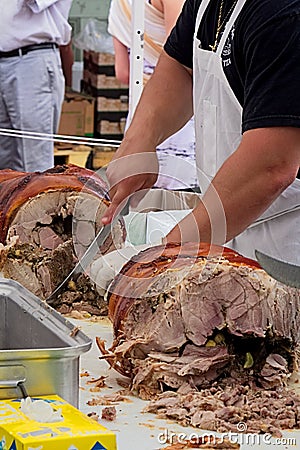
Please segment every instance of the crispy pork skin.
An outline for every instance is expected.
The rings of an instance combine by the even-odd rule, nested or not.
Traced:
[[[90,170],[71,165],[64,165],[42,172],[25,173],[6,169],[0,171],[0,242],[4,243],[7,239],[10,226],[12,225],[19,210],[23,206],[29,201],[42,194],[56,192],[65,193],[70,192],[79,194],[83,192],[97,197],[101,201],[107,202],[107,188],[103,180]],[[33,205],[33,215],[36,212]],[[38,213],[41,216],[42,209]]]

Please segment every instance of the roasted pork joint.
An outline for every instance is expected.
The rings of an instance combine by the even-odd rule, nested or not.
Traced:
[[[284,390],[291,373],[297,369],[297,354],[300,337],[300,291],[287,287],[270,278],[254,261],[244,258],[231,250],[221,247],[200,246],[191,243],[183,245],[169,244],[165,247],[160,246],[143,251],[124,266],[111,285],[109,295],[109,309],[114,328],[114,342],[109,351],[104,350],[102,341],[98,339],[98,345],[103,355],[114,368],[131,379],[131,386],[142,398],[151,399],[163,394],[162,409],[154,402],[150,411],[163,411],[164,417],[173,417],[185,423],[208,428],[204,419],[196,419],[196,395],[192,420],[190,408],[182,409],[182,417],[168,414],[168,404],[179,411],[182,401],[177,396],[219,388],[218,396],[226,390],[228,396],[235,385],[247,385],[249,389],[266,390]],[[226,428],[225,422],[215,418],[210,424],[210,429]],[[289,422],[295,428],[300,401],[293,411],[294,419]],[[208,408],[215,416],[219,407],[226,408],[226,403],[220,401],[219,406]],[[233,420],[237,420],[238,416],[235,411]],[[170,403],[167,397],[171,391]]]
[[[107,193],[108,189],[104,181],[93,171],[72,165],[63,165],[44,172],[25,173],[8,170],[0,170],[0,241],[3,245],[1,252],[1,270],[4,276],[18,281],[35,294],[42,298],[47,298],[55,288],[65,278],[88,247],[101,227],[101,218],[109,203]],[[118,222],[100,250],[101,255],[123,246],[125,235],[125,228],[122,222]],[[87,297],[87,290],[97,296],[95,289],[86,287],[81,293]],[[74,295],[68,295],[67,303],[69,307],[64,306],[64,311],[70,309],[70,297],[74,299]],[[70,291],[76,291],[76,285],[70,286]]]
[[[13,171],[8,169],[0,171],[0,242],[5,243],[9,237],[14,234],[14,230],[10,230],[11,227],[22,226],[23,222],[28,223],[28,228],[34,224],[29,222],[39,220],[42,224],[53,220],[54,214],[63,216],[67,216],[68,207],[74,207],[75,201],[71,199],[69,202],[64,199],[59,200],[59,194],[66,196],[85,194],[98,198],[102,202],[108,204],[107,192],[107,188],[103,180],[92,171],[72,165],[57,166],[44,172],[36,172],[30,173]],[[61,210],[65,204],[66,211]]]

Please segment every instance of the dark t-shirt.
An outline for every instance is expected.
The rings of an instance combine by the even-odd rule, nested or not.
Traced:
[[[247,0],[236,21],[222,52],[223,66],[225,74],[234,93],[243,109],[242,131],[257,128],[275,126],[291,126],[300,127],[300,0]],[[188,67],[193,68],[193,42],[196,18],[201,0],[186,0],[182,13],[179,18],[165,45],[165,50],[169,55]],[[220,0],[211,0],[208,6],[196,35],[201,41],[202,48],[209,50],[209,45],[214,43],[219,10]],[[233,0],[225,0],[223,12],[224,18],[232,6]]]

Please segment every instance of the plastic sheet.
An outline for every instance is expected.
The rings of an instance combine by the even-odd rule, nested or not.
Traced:
[[[74,36],[73,41],[73,45],[78,48],[84,50],[89,50],[97,52],[109,53],[114,54],[113,42],[112,38],[107,31],[107,26],[106,22],[103,22],[96,19],[90,19],[82,30],[78,34]]]

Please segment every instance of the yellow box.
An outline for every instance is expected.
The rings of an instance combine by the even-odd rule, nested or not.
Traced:
[[[0,401],[0,450],[99,450],[116,450],[116,435],[66,402],[58,396],[54,395],[52,396],[42,396],[33,398],[32,400],[41,399],[50,403],[54,410],[60,410],[64,420],[51,423],[40,423],[29,418],[20,411],[21,399],[4,400]]]

